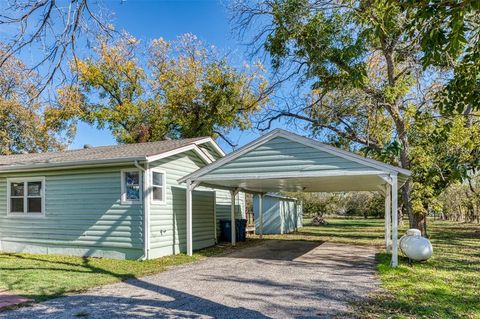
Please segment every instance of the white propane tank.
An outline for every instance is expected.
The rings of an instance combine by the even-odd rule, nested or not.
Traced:
[[[416,229],[409,229],[404,236],[401,237],[399,241],[401,252],[406,256],[412,260],[418,261],[422,261],[426,260],[432,256],[433,252],[433,248],[430,242],[427,238],[421,236],[420,230]]]

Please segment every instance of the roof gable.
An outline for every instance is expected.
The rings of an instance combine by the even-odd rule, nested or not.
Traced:
[[[184,181],[188,179],[203,179],[238,178],[270,176],[298,176],[307,175],[313,171],[317,174],[334,174],[338,172],[373,172],[398,173],[410,176],[410,171],[367,158],[345,151],[283,130],[277,129],[250,143],[221,159],[179,180]]]
[[[361,171],[372,170],[372,168],[363,164],[343,158],[343,157],[296,142],[281,136],[278,136],[271,139],[251,150],[239,157],[209,172],[209,176],[238,176],[238,174],[264,176],[275,174],[282,174],[305,173],[315,171],[332,171],[336,170]]]

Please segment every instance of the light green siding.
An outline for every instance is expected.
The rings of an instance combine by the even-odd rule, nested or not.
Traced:
[[[263,199],[263,234],[283,234],[292,232],[301,227],[302,227],[302,205],[294,199],[265,195]],[[254,195],[253,206],[255,218],[256,233],[260,233],[259,202],[259,195],[255,196]]]
[[[28,173],[4,174],[0,175],[0,232],[1,250],[14,252],[55,253],[74,255],[85,255],[102,257],[135,259],[143,257],[143,209],[141,204],[122,205],[120,201],[121,185],[121,169],[132,167],[115,167],[76,169]],[[45,176],[45,217],[7,216],[7,177],[30,177],[33,176]]]
[[[220,177],[228,179],[230,177],[238,177],[239,174],[246,175],[255,175],[261,177],[275,177],[275,175],[281,175],[287,173],[294,173],[314,171],[342,170],[353,171],[371,170],[371,168],[361,164],[302,144],[282,137],[277,137],[234,160],[212,171],[208,175],[212,177]]]
[[[176,181],[182,177],[206,165],[195,152],[190,151],[150,163],[150,169],[160,169],[166,173],[166,200],[165,204],[150,203],[150,233],[151,241],[149,254],[151,258],[186,252],[186,198],[185,185]],[[193,193],[192,214],[193,221],[192,225],[193,231],[193,250],[215,245],[214,226],[214,204],[216,201],[217,222],[218,228],[218,220],[224,218],[230,218],[230,195],[228,191],[222,190],[215,190],[203,187],[197,187]],[[243,216],[243,200],[239,200],[238,217]],[[216,200],[213,200],[216,193]]]
[[[138,259],[144,257],[144,213],[142,204],[121,204],[121,169],[137,169],[133,164],[129,166],[54,170],[31,173],[18,173],[0,174],[0,250],[9,252],[54,253],[60,254],[117,258]],[[185,185],[178,184],[178,179],[206,165],[193,150],[150,163],[150,168],[162,169],[166,175],[166,204],[150,203],[150,258],[154,258],[186,251],[186,202]],[[214,228],[217,224],[217,235],[220,235],[218,219],[230,219],[230,192],[225,190],[215,190],[199,186],[193,193],[193,248],[198,249],[213,245],[216,241]],[[7,178],[45,176],[45,217],[7,216]],[[237,196],[237,218],[244,217],[244,194]],[[210,149],[212,156],[220,156],[214,150]]]

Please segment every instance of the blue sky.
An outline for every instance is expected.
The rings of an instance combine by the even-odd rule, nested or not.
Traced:
[[[193,33],[200,39],[219,48],[219,50],[231,52],[232,60],[239,62],[250,62],[244,53],[246,49],[232,34],[228,13],[223,3],[219,0],[189,1],[167,1],[129,0],[121,2],[120,0],[110,0],[103,3],[106,8],[113,13],[113,22],[117,29],[126,31],[142,41],[148,42],[152,39],[162,37],[168,40],[172,40],[185,33]],[[86,144],[90,144],[96,146],[116,143],[108,130],[100,131],[85,124],[80,124],[76,138],[70,148],[79,148]],[[252,130],[243,132],[235,131],[230,133],[229,138],[240,146],[258,137],[260,133]],[[228,152],[232,149],[224,142],[219,139],[219,145]]]

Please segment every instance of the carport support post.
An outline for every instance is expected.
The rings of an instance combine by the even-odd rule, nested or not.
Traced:
[[[187,230],[186,234],[187,248],[187,255],[192,256],[193,254],[193,239],[192,216],[192,193],[194,189],[198,184],[191,181],[192,180],[187,180],[186,183],[187,188],[186,191],[186,226]]]
[[[385,237],[386,253],[390,255],[391,229],[391,189],[390,184],[387,183],[385,186]]]
[[[231,243],[234,247],[236,244],[236,231],[235,212],[235,201],[236,195],[238,192],[238,190],[236,189],[230,191],[231,197]]]
[[[391,174],[391,183],[392,205],[392,267],[397,267],[398,265],[398,208],[398,193],[397,174]]]
[[[263,208],[264,194],[262,193],[260,194],[259,195],[259,238],[262,239],[263,239]]]

